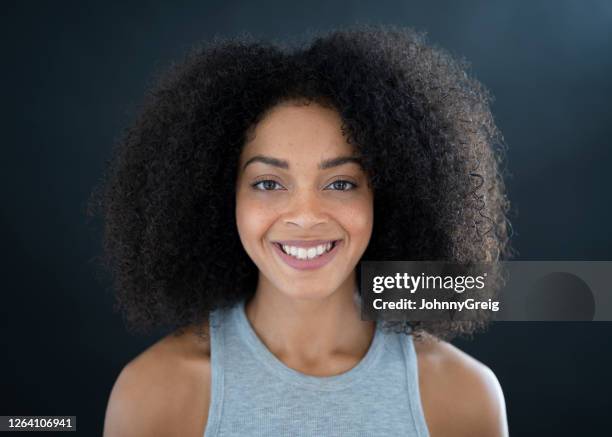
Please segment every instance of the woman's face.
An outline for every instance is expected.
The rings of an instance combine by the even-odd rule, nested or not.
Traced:
[[[287,102],[274,107],[254,128],[254,136],[244,147],[240,158],[236,190],[236,216],[239,235],[245,250],[260,270],[260,285],[270,286],[291,297],[305,299],[326,297],[342,286],[352,287],[355,283],[354,269],[365,250],[371,237],[373,222],[373,195],[368,183],[367,176],[341,131],[341,119],[337,112],[314,103],[303,105]]]

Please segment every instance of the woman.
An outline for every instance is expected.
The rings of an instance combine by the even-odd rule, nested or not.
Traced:
[[[172,325],[174,330],[126,365],[113,387],[106,414],[104,436],[228,436],[232,435],[327,436],[503,436],[508,434],[502,388],[491,370],[443,340],[484,327],[481,322],[433,322],[384,324],[361,320],[356,269],[360,260],[495,261],[509,255],[506,221],[507,202],[499,169],[501,138],[490,113],[486,91],[445,51],[426,45],[421,34],[391,27],[360,27],[317,37],[309,47],[291,49],[249,40],[217,41],[196,51],[164,77],[149,94],[140,115],[118,145],[104,185],[92,199],[92,209],[105,219],[105,264],[113,273],[118,303],[133,329]]]

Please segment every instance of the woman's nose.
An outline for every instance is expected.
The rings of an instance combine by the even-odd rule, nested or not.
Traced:
[[[308,229],[320,224],[327,223],[329,220],[325,204],[316,191],[312,190],[301,190],[293,194],[284,215],[284,220],[286,224],[295,225],[304,229]]]

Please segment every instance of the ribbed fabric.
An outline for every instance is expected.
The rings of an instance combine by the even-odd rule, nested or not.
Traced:
[[[211,361],[211,402],[204,437],[222,437],[235,436],[246,437],[359,436],[363,437],[384,436],[425,437],[429,435],[423,413],[419,393],[416,354],[411,336],[384,331],[377,325],[373,340],[365,356],[355,367],[340,375],[321,377],[307,375],[289,368],[271,353],[253,330],[245,312],[245,301],[230,308],[212,311],[210,319]]]

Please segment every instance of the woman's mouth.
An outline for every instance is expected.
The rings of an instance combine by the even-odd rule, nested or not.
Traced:
[[[316,269],[322,267],[331,261],[337,252],[343,241],[344,240],[327,240],[305,241],[293,240],[291,241],[282,241],[272,242],[275,252],[280,256],[281,260],[291,267],[300,270],[305,270]]]

